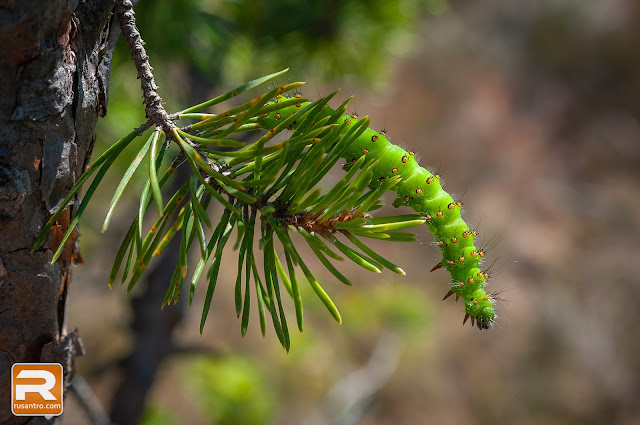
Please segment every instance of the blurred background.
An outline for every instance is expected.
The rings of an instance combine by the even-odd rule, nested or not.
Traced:
[[[98,404],[119,424],[368,424],[640,424],[640,341],[635,326],[640,318],[640,275],[635,271],[640,220],[640,3],[629,0],[542,0],[537,2],[416,0],[260,1],[183,0],[167,2],[141,0],[136,14],[167,109],[172,112],[219,94],[247,80],[291,66],[285,82],[304,80],[303,96],[314,99],[342,86],[336,104],[353,93],[352,111],[372,117],[372,127],[387,130],[392,141],[419,152],[421,165],[438,169],[446,180],[445,189],[464,197],[464,218],[480,229],[479,243],[489,249],[488,264],[495,260],[488,289],[499,295],[498,321],[487,333],[462,324],[464,305],[441,300],[449,285],[446,271],[428,272],[441,257],[425,227],[419,231],[420,244],[374,246],[403,267],[408,276],[372,275],[355,268],[342,267],[355,286],[346,288],[319,266],[314,268],[343,314],[344,325],[337,325],[311,292],[305,291],[305,332],[292,332],[292,350],[287,355],[270,328],[263,340],[255,316],[244,339],[233,306],[233,284],[237,267],[233,252],[228,253],[203,336],[198,331],[204,293],[200,287],[190,310],[182,303],[159,310],[174,265],[169,253],[154,264],[148,280],[127,296],[124,288],[107,289],[107,279],[116,250],[135,213],[144,172],[134,181],[107,234],[98,232],[118,179],[116,171],[83,218],[81,245],[86,264],[75,268],[68,327],[79,328],[88,354],[78,360],[78,396],[66,397],[63,425],[91,423],[87,411],[100,416]],[[107,117],[100,122],[94,156],[143,121],[140,86],[123,42],[115,53]]]

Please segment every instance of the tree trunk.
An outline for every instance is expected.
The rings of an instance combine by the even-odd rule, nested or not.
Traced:
[[[10,409],[10,368],[14,362],[60,362],[65,369],[65,390],[73,374],[74,358],[83,352],[77,331],[67,332],[65,328],[66,297],[70,282],[70,264],[81,259],[73,239],[57,263],[51,264],[52,252],[74,213],[73,205],[58,222],[45,244],[32,254],[30,250],[42,226],[58,206],[86,166],[95,140],[94,129],[98,117],[105,114],[113,48],[120,32],[112,12],[114,2],[102,0],[0,0],[0,343],[0,424],[45,423],[44,418],[14,417]]]

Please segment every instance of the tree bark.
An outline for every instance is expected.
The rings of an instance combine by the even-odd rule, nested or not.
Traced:
[[[86,167],[95,138],[94,130],[97,119],[105,114],[113,48],[120,32],[113,14],[113,1],[100,0],[0,0],[0,161],[0,424],[46,423],[45,418],[14,417],[10,409],[10,368],[14,362],[60,362],[65,369],[65,389],[72,378],[74,358],[83,351],[77,331],[69,332],[65,329],[66,297],[70,281],[70,265],[81,258],[73,240],[56,263],[51,264],[52,252],[74,213],[74,206],[57,223],[46,243],[32,254],[30,250],[39,231]]]

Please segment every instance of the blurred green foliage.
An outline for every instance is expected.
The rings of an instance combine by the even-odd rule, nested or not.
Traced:
[[[427,295],[419,287],[384,282],[367,288],[363,282],[341,293],[339,303],[345,317],[344,324],[338,327],[326,319],[325,308],[307,284],[300,285],[309,320],[304,333],[292,332],[292,344],[295,348],[285,356],[272,331],[267,333],[266,341],[258,341],[261,352],[259,356],[244,357],[228,353],[219,358],[196,357],[180,363],[178,373],[189,398],[193,397],[201,413],[208,422],[219,424],[270,424],[290,408],[284,400],[298,400],[299,394],[318,400],[347,373],[363,365],[383,333],[389,332],[399,337],[399,342],[409,345],[398,348],[403,352],[410,350],[418,353],[428,337],[432,322],[431,305]],[[248,338],[259,338],[257,326],[254,322]]]
[[[345,331],[353,338],[364,336],[373,332],[377,335],[384,329],[403,336],[407,341],[424,339],[432,319],[431,314],[432,306],[422,288],[405,284],[394,284],[387,281],[379,285],[362,291],[350,291],[341,298],[341,303],[345,305],[343,309]]]
[[[226,84],[228,80],[242,81],[287,67],[307,76],[311,80],[342,79],[346,75],[357,76],[358,81],[372,83],[387,75],[395,57],[406,54],[411,48],[420,17],[428,13],[442,13],[446,8],[445,0],[339,0],[283,0],[271,1],[245,0],[227,1],[205,0],[178,0],[169,2],[141,1],[136,10],[137,20],[153,64],[175,61],[186,62],[202,77],[213,85]],[[115,63],[128,59],[129,54],[121,45]]]
[[[213,0],[175,0],[168,2],[142,0],[136,8],[136,17],[163,98],[169,112],[175,112],[181,106],[203,101],[212,87],[226,87],[288,67],[292,68],[291,77],[318,83],[342,80],[350,77],[360,84],[372,86],[384,84],[395,59],[411,51],[421,17],[428,13],[439,14],[447,9],[446,0],[401,0],[392,2],[384,0],[329,0],[279,0],[266,2],[254,0],[221,1]],[[111,143],[144,120],[140,88],[129,51],[121,38],[114,53],[107,118],[101,121],[98,135],[106,143]]]
[[[140,422],[140,425],[176,425],[180,424],[179,420],[171,410],[161,406],[153,404],[151,404],[146,406],[146,407]]]
[[[231,355],[217,359],[206,357],[197,357],[185,363],[185,371],[183,375],[188,389],[198,403],[209,422],[221,425],[257,425],[271,423],[276,410],[277,402],[276,394],[271,390],[266,390],[271,387],[266,383],[260,370],[254,361],[238,356]]]

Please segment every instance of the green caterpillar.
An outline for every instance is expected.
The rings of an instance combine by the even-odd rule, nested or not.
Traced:
[[[444,299],[455,294],[457,299],[462,298],[465,303],[465,323],[471,317],[472,324],[477,323],[478,329],[488,329],[495,318],[494,299],[484,290],[489,275],[479,267],[485,252],[475,247],[474,242],[477,232],[469,228],[461,216],[461,202],[455,200],[442,188],[439,175],[432,173],[418,164],[413,154],[389,142],[384,131],[380,132],[368,128],[349,147],[343,156],[349,165],[365,154],[367,160],[373,158],[379,161],[374,170],[375,180],[370,184],[375,185],[393,176],[401,176],[402,180],[394,188],[398,196],[394,203],[396,207],[404,205],[408,206],[425,217],[427,224],[443,254],[443,259],[431,271],[444,267],[450,272],[453,283]],[[299,108],[305,106],[309,102],[302,102],[261,116],[258,121],[264,129],[271,130],[280,122],[294,114]],[[357,116],[344,115],[339,121],[346,121],[347,127],[357,120]],[[326,106],[319,118],[330,115],[335,111]],[[279,102],[284,97],[280,96],[266,106]],[[291,128],[296,127],[295,121]]]

